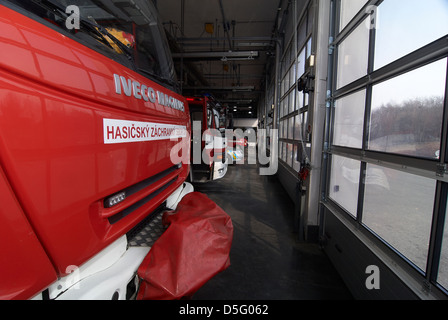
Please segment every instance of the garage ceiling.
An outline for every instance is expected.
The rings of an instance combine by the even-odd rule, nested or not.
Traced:
[[[286,7],[288,1],[284,0],[158,0],[156,4],[165,28],[168,32],[174,60],[184,95],[211,94],[236,117],[256,117],[256,110],[259,99],[265,91],[266,70],[269,70],[269,65],[275,61],[275,43],[277,23],[283,12],[282,5]]]

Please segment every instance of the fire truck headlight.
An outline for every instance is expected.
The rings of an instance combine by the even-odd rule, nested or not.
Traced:
[[[106,208],[110,208],[118,204],[126,199],[126,194],[123,190],[123,192],[118,193],[105,199],[104,204]]]

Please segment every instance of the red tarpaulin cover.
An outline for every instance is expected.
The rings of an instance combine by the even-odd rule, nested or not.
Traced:
[[[185,196],[178,205],[176,210],[172,212],[166,212],[163,217],[163,223],[170,226],[155,243],[138,269],[138,274],[142,281],[138,294],[137,299],[142,300],[174,300],[190,297],[209,280],[220,272],[228,268],[230,264],[229,255],[233,237],[233,227],[231,219],[224,211],[205,195],[196,191]]]

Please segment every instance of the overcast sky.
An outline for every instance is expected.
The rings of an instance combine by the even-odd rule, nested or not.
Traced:
[[[375,57],[375,68],[379,68],[448,34],[448,0],[386,0],[379,6],[378,15]],[[444,96],[445,91],[447,64],[447,58],[442,60],[375,87],[374,92],[375,96],[373,108],[378,107],[382,104],[391,101],[399,103],[405,100],[421,97]]]

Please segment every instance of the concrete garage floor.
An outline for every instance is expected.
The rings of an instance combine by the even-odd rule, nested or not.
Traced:
[[[223,179],[203,184],[195,184],[196,191],[205,193],[231,216],[234,228],[234,237],[230,256],[231,264],[229,268],[212,279],[193,296],[193,300],[308,300],[353,299],[351,295],[328,258],[317,244],[298,242],[298,236],[293,230],[294,205],[275,176],[259,176],[257,165],[232,165]]]

